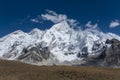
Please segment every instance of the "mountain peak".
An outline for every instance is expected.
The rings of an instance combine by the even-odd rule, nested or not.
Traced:
[[[61,21],[61,22],[54,25],[49,29],[45,31],[43,31],[37,28],[35,28],[28,33],[26,33],[20,30],[18,30],[8,35],[1,39],[0,40],[0,57],[11,60],[15,60],[22,56],[25,60],[31,63],[33,62],[30,62],[34,59],[35,60],[42,61],[42,60],[44,56],[47,62],[47,60],[49,56],[49,54],[52,56],[51,59],[54,55],[54,60],[55,58],[58,62],[62,62],[66,61],[70,62],[75,60],[79,60],[84,58],[86,56],[90,57],[95,55],[95,56],[100,54],[102,53],[104,49],[103,49],[105,45],[105,41],[108,39],[110,39],[114,38],[120,40],[120,37],[114,34],[110,33],[103,33],[95,29],[96,30],[85,30],[77,31],[71,28],[69,23],[68,22],[64,20],[65,21]],[[50,53],[47,53],[46,54],[47,49]],[[24,56],[21,54],[25,53]],[[48,56],[47,59],[46,57],[47,56]],[[39,63],[43,63],[41,62],[39,62]],[[45,56],[43,55],[47,55]],[[29,57],[26,57],[27,56]],[[49,63],[49,60],[48,61]],[[44,60],[43,62],[44,63]]]
[[[42,33],[42,30],[38,29],[39,28],[35,28],[33,29],[28,33],[31,35],[36,34],[37,32],[38,35]]]
[[[21,34],[26,33],[21,30],[17,30],[12,33],[13,34]]]
[[[34,31],[42,31],[38,28],[35,28],[31,30],[31,32]]]
[[[70,26],[67,21],[63,21],[61,22],[56,24],[51,27],[51,29],[57,30],[57,31],[69,29],[70,27]]]

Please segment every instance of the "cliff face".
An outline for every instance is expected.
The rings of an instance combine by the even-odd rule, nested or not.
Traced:
[[[114,39],[110,40],[110,42],[111,46],[108,48],[106,48],[106,52],[105,53],[106,55],[104,60],[104,64],[105,66],[118,67],[120,66],[120,41],[116,39]]]
[[[98,55],[95,57],[87,57],[83,60],[87,61],[83,64],[81,65],[88,66],[104,66],[108,67],[119,68],[120,66],[120,41],[116,39],[111,39],[113,40],[106,40],[106,45],[110,45],[109,46],[105,46],[103,47],[104,51],[99,55]]]

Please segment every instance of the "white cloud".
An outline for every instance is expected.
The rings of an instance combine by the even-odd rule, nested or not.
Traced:
[[[38,23],[39,21],[36,19],[31,19],[32,22]]]
[[[93,25],[91,21],[89,21],[85,26],[88,28],[97,28],[98,24],[97,23]]]
[[[118,27],[120,24],[120,22],[117,20],[111,22],[109,27],[112,28]]]
[[[39,20],[37,19],[32,19],[29,21],[36,23],[43,23]]]
[[[62,14],[57,14],[57,13],[53,11],[47,10],[47,13],[41,15],[42,19],[52,21],[54,23],[58,23],[62,21],[67,20],[67,16]]]
[[[73,27],[78,25],[80,23],[76,20],[72,19],[68,19],[66,20],[70,23],[69,24],[73,26]]]
[[[41,16],[43,20],[48,20],[56,24],[57,23],[58,23],[65,20],[66,21],[72,26],[74,26],[78,25],[78,22],[76,20],[72,19],[68,19],[68,17],[64,14],[57,14],[56,12],[49,10],[47,10],[47,13],[43,14],[41,14]]]

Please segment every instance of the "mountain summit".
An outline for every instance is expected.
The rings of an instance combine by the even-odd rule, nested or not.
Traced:
[[[107,44],[106,45],[106,41],[109,40],[115,39],[119,41],[120,40],[120,36],[117,35],[112,33],[104,33],[95,29],[94,30],[89,28],[90,29],[82,30],[76,30],[72,28],[71,27],[67,21],[62,21],[54,25],[49,29],[44,31],[36,28],[31,31],[32,32],[26,33],[20,30],[14,32],[0,39],[0,57],[3,59],[12,60],[16,60],[32,64],[39,65],[47,65],[58,64],[73,65],[82,64],[86,61],[83,59],[91,58],[95,58],[101,55],[107,48],[111,48],[112,44],[113,43]]]

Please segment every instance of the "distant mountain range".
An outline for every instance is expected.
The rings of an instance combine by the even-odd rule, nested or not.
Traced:
[[[78,29],[80,30],[78,30],[71,28],[71,27],[67,21],[61,21],[61,22],[54,25],[49,29],[44,31],[36,28],[31,31],[32,32],[26,33],[20,30],[14,32],[9,34],[2,38],[0,38],[0,58],[2,59],[11,60],[15,60],[31,64],[38,65],[74,65],[99,66],[118,67],[120,66],[120,36],[117,35],[112,33],[104,33],[94,28],[94,29],[89,28],[84,30]]]

